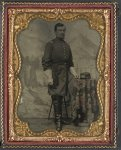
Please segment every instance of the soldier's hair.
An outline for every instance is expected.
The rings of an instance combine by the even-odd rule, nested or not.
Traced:
[[[58,30],[57,29],[57,27],[60,27],[65,26],[65,25],[61,23],[57,23],[56,25],[55,23],[54,31]]]

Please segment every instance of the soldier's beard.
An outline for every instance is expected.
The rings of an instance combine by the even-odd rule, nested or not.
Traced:
[[[59,36],[56,38],[63,39],[66,37],[63,35]]]

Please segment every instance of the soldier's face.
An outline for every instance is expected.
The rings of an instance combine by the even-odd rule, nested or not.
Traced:
[[[63,39],[64,39],[65,35],[66,28],[64,27],[66,26],[58,26],[56,32],[55,30],[56,37]]]

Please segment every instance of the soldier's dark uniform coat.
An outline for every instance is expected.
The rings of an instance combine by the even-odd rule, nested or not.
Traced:
[[[43,70],[51,69],[52,71],[53,82],[53,86],[49,87],[49,94],[52,95],[63,95],[67,94],[68,78],[69,74],[69,69],[72,65],[73,67],[72,53],[70,47],[65,41],[58,38],[55,38],[47,43],[45,47],[44,55],[42,59]]]

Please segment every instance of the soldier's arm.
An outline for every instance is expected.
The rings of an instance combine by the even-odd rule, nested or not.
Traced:
[[[78,79],[78,76],[75,70],[73,60],[71,49],[70,50],[70,60],[69,61],[70,71],[76,79],[77,77]]]
[[[72,54],[72,52],[70,46],[69,47],[70,54],[69,59],[69,67],[74,67],[73,59]]]
[[[48,79],[48,83],[51,84],[53,84],[52,73],[51,67],[52,65],[52,57],[51,59],[52,53],[52,43],[50,42],[48,42],[45,47],[44,55],[42,59],[42,63],[43,69],[45,73],[45,75],[46,75]]]
[[[44,71],[48,69],[51,69],[52,61],[52,57],[51,59],[52,53],[52,43],[50,42],[48,42],[45,47],[44,56],[42,58],[42,63],[43,69]]]

